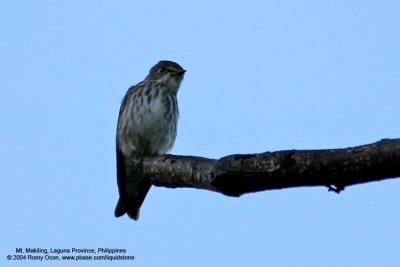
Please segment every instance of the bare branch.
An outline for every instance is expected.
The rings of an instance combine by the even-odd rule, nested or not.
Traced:
[[[384,139],[376,143],[355,147],[339,149],[313,150],[294,150],[271,152],[256,154],[231,155],[218,160],[189,156],[164,155],[153,157],[145,157],[141,163],[143,174],[151,179],[154,185],[172,188],[187,187],[211,190],[230,196],[239,196],[245,193],[255,192],[265,190],[305,186],[326,186],[339,193],[346,186],[392,178],[400,177],[400,139]]]

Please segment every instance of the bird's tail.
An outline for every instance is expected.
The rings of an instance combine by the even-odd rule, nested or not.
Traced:
[[[117,179],[120,197],[114,212],[115,216],[119,217],[127,213],[129,217],[137,221],[139,217],[139,210],[151,186],[150,179],[143,177],[139,169],[131,162],[125,158],[121,151],[117,147]]]
[[[123,201],[122,198],[119,198],[118,203],[117,201],[117,205],[114,212],[115,217],[119,217],[124,215],[127,211],[126,206],[126,201]]]
[[[142,203],[140,203],[137,201],[132,202],[132,201],[128,203],[120,198],[119,199],[117,205],[115,209],[114,213],[116,217],[119,217],[127,213],[130,218],[134,220],[138,220],[139,218],[139,210]],[[143,202],[144,198],[142,201]]]
[[[143,179],[140,184],[136,184],[133,186],[127,185],[126,190],[127,188],[127,194],[124,196],[120,196],[114,213],[117,218],[127,213],[130,218],[134,220],[138,220],[139,216],[139,211],[142,204],[151,186],[151,182],[147,179]]]

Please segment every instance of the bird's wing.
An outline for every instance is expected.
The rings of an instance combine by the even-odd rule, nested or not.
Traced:
[[[124,161],[125,163],[124,157],[118,145],[117,146],[116,152],[117,174],[117,182],[119,191],[119,195],[120,197],[118,201],[117,205],[115,209],[115,217],[119,217],[125,214],[126,212],[127,195],[126,184],[126,177],[125,166]]]
[[[122,152],[121,148],[119,144],[118,128],[120,123],[121,115],[126,105],[126,103],[129,93],[130,95],[137,86],[131,86],[128,90],[125,96],[122,101],[119,113],[117,125],[116,142],[116,152],[117,182],[119,193],[120,198],[115,209],[115,217],[119,217],[125,214],[127,209],[126,204],[128,199],[127,188],[126,190],[127,183],[126,174],[125,157]]]
[[[120,197],[115,210],[115,216],[119,217],[127,213],[133,219],[138,220],[140,206],[143,202],[145,197],[151,186],[150,180],[143,177],[138,170],[135,169],[135,166],[132,166],[129,160],[127,160],[122,151],[120,145],[118,131],[117,127],[116,146],[117,177],[117,181]],[[118,128],[120,123],[121,115],[126,105],[127,100],[132,93],[144,84],[140,83],[129,89],[122,102],[119,113],[118,124]]]
[[[147,178],[143,177],[139,171],[135,169],[135,167],[129,164],[122,152],[117,142],[116,156],[117,166],[117,181],[119,192],[120,197],[115,210],[115,216],[119,217],[128,212],[129,217],[135,220],[137,220],[139,216],[139,210],[151,186],[151,181]]]

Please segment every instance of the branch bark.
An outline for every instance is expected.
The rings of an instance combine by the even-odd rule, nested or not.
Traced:
[[[325,186],[338,193],[347,186],[392,178],[400,177],[400,139],[384,139],[375,143],[354,147],[339,149],[313,150],[291,150],[253,154],[230,155],[217,160],[192,156],[164,155],[144,158],[133,163],[141,165],[143,175],[150,178],[154,185],[172,188],[186,187],[210,190],[230,196],[239,196],[246,193],[275,189],[308,186]]]

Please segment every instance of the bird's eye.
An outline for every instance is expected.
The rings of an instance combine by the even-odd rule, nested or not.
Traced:
[[[162,73],[166,71],[166,68],[164,67],[160,67],[158,70],[159,73]]]

